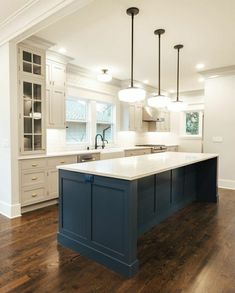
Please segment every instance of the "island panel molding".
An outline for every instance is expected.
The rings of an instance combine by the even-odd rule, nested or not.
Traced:
[[[171,161],[171,168],[168,161],[168,170],[162,170],[160,166],[155,166],[155,174],[149,175],[142,170],[142,175],[134,175],[133,179],[121,179],[117,177],[97,175],[100,165],[95,166],[93,162],[81,164],[82,166],[74,169],[68,166],[59,167],[59,230],[57,239],[60,244],[104,265],[114,271],[126,277],[133,277],[138,270],[139,262],[137,255],[137,241],[138,237],[166,218],[193,201],[208,202],[216,203],[218,195],[217,188],[217,164],[218,159],[216,155],[204,155],[196,158],[191,153],[191,163],[187,162],[182,167],[182,158],[178,157],[178,167]],[[143,156],[146,163],[150,160],[156,164],[152,156],[163,158],[161,154]],[[133,165],[127,167],[131,174],[130,167],[135,172],[139,164],[135,165],[137,157],[132,157]],[[117,166],[123,162],[122,158],[110,160],[112,165]],[[87,172],[81,172],[77,170],[82,167],[86,171],[90,164],[92,171]],[[176,153],[171,153],[171,157]],[[142,160],[138,157],[143,165]],[[165,164],[167,160],[165,156]]]

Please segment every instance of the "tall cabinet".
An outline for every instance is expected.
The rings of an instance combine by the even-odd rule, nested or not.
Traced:
[[[45,143],[46,145],[45,136],[45,51],[38,48],[31,47],[23,44],[20,44],[18,48],[18,59],[19,93],[19,123],[20,127],[19,132],[20,148],[19,152],[22,154],[39,153],[45,152]]]
[[[68,62],[73,59],[66,56],[63,56],[54,52],[48,51],[46,57],[46,101],[47,123],[47,128],[51,128],[62,129],[66,127],[65,118],[65,107],[66,85],[66,67]]]

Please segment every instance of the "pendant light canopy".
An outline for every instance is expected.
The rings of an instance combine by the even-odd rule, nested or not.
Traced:
[[[161,35],[165,33],[165,30],[163,29],[157,29],[159,30],[155,30],[153,34],[158,35],[158,92],[157,94],[153,94],[148,100],[148,105],[155,108],[162,108],[167,107],[170,101],[168,97],[161,94]]]
[[[134,86],[133,78],[134,64],[133,60],[134,58],[134,16],[138,14],[139,13],[139,9],[135,7],[130,7],[132,8],[127,9],[126,13],[130,16],[131,16],[131,82],[130,87],[120,90],[118,94],[119,98],[119,100],[125,102],[129,102],[131,103],[141,101],[145,99],[145,90],[141,88],[137,87]]]
[[[177,92],[176,101],[171,102],[168,107],[169,110],[173,112],[177,112],[184,111],[186,109],[187,105],[186,103],[180,100],[179,99],[179,53],[181,48],[182,50],[183,46],[182,44],[177,44],[179,45],[175,45],[174,48],[175,49],[177,50]]]

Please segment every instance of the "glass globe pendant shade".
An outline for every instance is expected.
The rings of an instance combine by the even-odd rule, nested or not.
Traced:
[[[179,101],[174,101],[170,103],[169,102],[168,109],[169,111],[174,112],[178,112],[185,111],[187,107],[187,104],[185,102],[178,100]]]
[[[150,107],[159,108],[163,108],[167,107],[170,101],[168,97],[163,95],[154,95],[148,99],[148,104]]]
[[[136,87],[128,87],[130,88],[123,89],[119,91],[118,96],[120,101],[132,103],[142,101],[146,98],[145,97],[146,94],[144,89]]]

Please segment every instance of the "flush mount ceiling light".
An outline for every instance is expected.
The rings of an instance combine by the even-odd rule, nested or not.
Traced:
[[[97,79],[102,82],[110,82],[112,79],[112,75],[108,73],[108,69],[103,69],[100,71],[102,71],[99,75],[98,73]]]
[[[168,109],[173,112],[177,112],[184,111],[186,109],[187,105],[186,103],[180,100],[179,99],[179,52],[183,47],[183,45],[179,44],[180,45],[175,45],[174,48],[175,49],[177,50],[177,90],[176,101],[171,102],[168,106]]]
[[[161,79],[161,35],[165,33],[165,30],[163,29],[157,29],[159,30],[155,30],[153,34],[158,35],[158,93],[156,94],[154,93],[148,100],[148,105],[155,108],[162,108],[166,107],[169,103],[169,101],[170,101],[168,97],[161,94],[161,83],[160,85]]]
[[[139,9],[135,7],[130,7],[132,8],[127,9],[126,13],[130,16],[131,16],[131,62],[131,82],[130,87],[120,90],[118,94],[119,98],[120,101],[127,102],[131,103],[141,101],[145,99],[145,90],[141,88],[134,86],[133,78],[134,64],[133,60],[134,54],[134,16],[138,14],[139,13]]]

